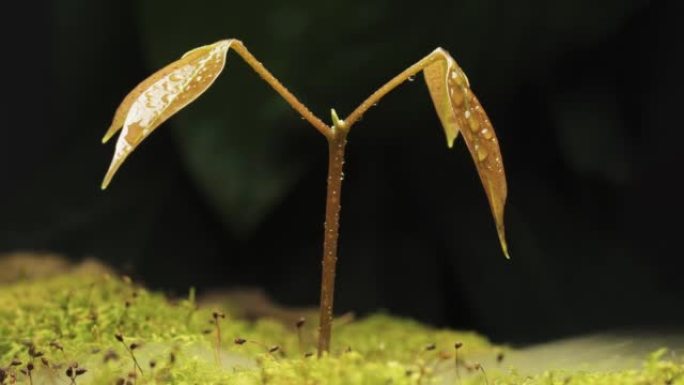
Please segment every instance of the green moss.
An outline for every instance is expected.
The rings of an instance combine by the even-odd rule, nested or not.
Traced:
[[[266,384],[382,384],[485,383],[485,374],[469,362],[485,357],[493,357],[505,349],[491,345],[487,340],[477,334],[432,329],[415,322],[380,314],[361,320],[341,320],[335,327],[333,353],[320,359],[305,355],[314,351],[315,328],[310,321],[298,334],[296,327],[271,319],[263,319],[253,322],[232,318],[229,313],[221,322],[220,364],[216,356],[216,327],[211,321],[214,308],[198,308],[191,294],[184,300],[171,301],[161,294],[147,291],[127,280],[88,269],[39,280],[13,283],[0,289],[0,367],[6,367],[15,358],[23,363],[5,371],[9,375],[15,375],[18,383],[28,383],[28,377],[20,372],[31,359],[35,367],[32,373],[33,383],[70,383],[65,373],[67,367],[75,362],[89,370],[75,379],[77,384],[111,384],[135,371],[133,361],[126,348],[131,343],[141,344],[133,352],[144,373],[136,375],[138,384]],[[684,364],[664,359],[664,351],[659,351],[647,359],[642,369],[609,373],[551,371],[533,376],[495,368],[486,368],[490,384],[684,384]],[[455,358],[453,345],[457,341],[464,343]],[[249,341],[239,346],[233,342],[237,336]],[[114,336],[118,333],[123,336],[123,344]],[[278,345],[278,351],[269,353],[269,348]],[[29,353],[30,346],[34,346],[33,360]],[[116,357],[105,362],[105,357]]]

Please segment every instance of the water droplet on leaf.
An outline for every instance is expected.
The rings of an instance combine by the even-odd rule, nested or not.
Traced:
[[[480,146],[479,145],[476,149],[477,157],[479,161],[483,161],[487,158],[488,154],[488,153],[486,149]]]
[[[479,129],[479,124],[476,119],[472,118],[468,120],[468,122],[470,129],[473,133],[476,133]]]
[[[480,133],[485,139],[489,140],[493,138],[493,136],[492,131],[486,128],[483,128]]]

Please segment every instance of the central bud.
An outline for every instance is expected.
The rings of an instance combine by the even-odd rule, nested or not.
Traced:
[[[333,134],[335,134],[339,131],[347,132],[348,128],[344,120],[340,119],[339,118],[334,108],[331,108],[331,117],[333,124],[332,126]]]

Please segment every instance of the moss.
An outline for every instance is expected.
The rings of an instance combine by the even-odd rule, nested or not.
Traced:
[[[487,377],[472,361],[482,357],[492,357],[507,349],[494,346],[478,334],[432,329],[412,321],[381,314],[359,320],[343,319],[335,325],[334,348],[331,354],[320,359],[306,354],[314,351],[315,326],[307,322],[298,334],[296,326],[265,318],[252,322],[234,318],[228,313],[226,319],[220,319],[221,336],[220,359],[216,355],[216,327],[211,313],[227,309],[197,306],[192,293],[185,299],[172,301],[161,294],[145,290],[129,280],[111,276],[98,269],[82,269],[51,278],[13,283],[0,289],[0,367],[7,367],[14,358],[22,363],[4,370],[6,384],[15,376],[18,383],[29,383],[28,375],[21,373],[29,362],[35,363],[30,378],[35,383],[62,384],[70,382],[65,370],[76,363],[88,371],[75,377],[75,384],[115,384],[119,378],[140,384],[214,384],[420,384],[443,383],[544,384],[684,384],[684,363],[665,358],[663,350],[647,358],[642,369],[613,372],[567,372],[556,370],[530,376],[510,370],[487,368]],[[132,343],[138,345],[131,351],[144,372],[137,371],[128,349]],[[457,341],[463,343],[456,358],[453,344]],[[241,346],[233,342],[237,337],[247,340]]]

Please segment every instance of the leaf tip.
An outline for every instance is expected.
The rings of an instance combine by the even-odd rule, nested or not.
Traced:
[[[452,150],[456,137],[455,135],[451,135],[447,133],[447,147]]]
[[[102,182],[100,187],[103,191],[107,189],[110,184],[116,170],[117,169],[114,169],[110,168],[104,178]]]
[[[123,124],[121,124],[117,125],[118,122],[114,122],[107,130],[107,131],[102,138],[102,142],[103,144],[108,142],[112,137],[113,135],[117,133]]]
[[[126,153],[122,156],[117,156],[113,159],[101,184],[101,189],[104,190],[108,187],[115,174],[118,170],[121,165],[128,154]]]
[[[509,253],[507,245],[505,239],[501,244],[502,250],[506,259],[510,260],[511,258],[510,253]]]
[[[505,231],[503,227],[503,226],[497,228],[497,230],[501,247],[503,253],[506,259],[510,260],[511,259],[507,243],[505,236]]]

